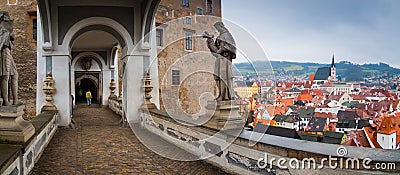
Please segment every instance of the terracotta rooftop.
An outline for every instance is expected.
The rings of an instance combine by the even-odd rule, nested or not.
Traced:
[[[371,146],[365,133],[363,130],[357,130],[356,133],[357,133],[357,137],[356,138],[361,148],[362,147],[368,147],[370,148]]]
[[[391,117],[389,116],[384,116],[382,121],[378,129],[378,133],[385,134],[389,135],[395,133],[396,131],[396,127],[392,121]]]
[[[376,148],[382,148],[378,142],[377,141],[377,137],[376,133],[372,127],[368,126],[364,127],[364,130],[366,134],[366,137],[367,135],[374,146]]]

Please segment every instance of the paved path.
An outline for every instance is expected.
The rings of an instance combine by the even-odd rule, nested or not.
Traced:
[[[203,161],[185,162],[171,160],[160,156],[154,153],[143,145],[137,138],[129,128],[123,128],[119,127],[118,122],[120,118],[107,108],[79,108],[74,111],[74,118],[78,125],[78,129],[58,129],[53,139],[44,152],[41,158],[36,164],[32,174],[129,174],[208,174],[212,175],[217,174],[227,174],[218,168],[211,165]],[[184,151],[176,147],[172,150],[182,154]],[[161,139],[152,134],[150,138]],[[173,146],[165,141],[168,145]]]

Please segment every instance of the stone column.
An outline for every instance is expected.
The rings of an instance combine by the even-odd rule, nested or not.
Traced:
[[[57,120],[58,124],[62,126],[68,126],[71,122],[71,113],[72,109],[71,102],[71,95],[70,88],[71,84],[70,79],[71,81],[70,68],[70,59],[68,55],[56,55],[58,56],[53,56],[53,60],[52,65],[53,63],[52,75],[55,82],[57,82],[58,83],[54,84],[56,89],[57,89],[57,93],[53,96],[54,100],[54,104],[57,108],[59,112],[59,117]]]
[[[34,134],[35,130],[32,124],[26,121],[21,117],[24,113],[24,111],[25,105],[21,104],[17,105],[5,106],[0,106],[0,142],[15,143],[20,143],[28,141]]]
[[[123,78],[123,100],[122,98],[123,109],[126,119],[130,123],[136,123],[140,122],[139,110],[144,101],[144,91],[142,87],[143,81],[142,82],[143,76],[143,55],[128,55],[123,59],[125,63],[125,68]]]

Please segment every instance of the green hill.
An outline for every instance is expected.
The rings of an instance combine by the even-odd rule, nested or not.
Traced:
[[[330,67],[330,64],[310,63],[291,62],[285,61],[257,61],[252,64],[248,63],[239,63],[235,64],[235,66],[241,74],[254,75],[256,71],[260,75],[266,74],[270,74],[272,69],[275,75],[284,75],[302,77],[307,77],[311,74],[314,74],[319,67]],[[341,77],[346,78],[347,81],[358,81],[371,76],[380,76],[384,75],[390,77],[396,74],[399,75],[400,73],[400,69],[392,67],[387,64],[383,63],[375,64],[365,64],[361,65],[352,63],[347,61],[342,61],[338,63],[335,63],[337,70],[337,74]]]

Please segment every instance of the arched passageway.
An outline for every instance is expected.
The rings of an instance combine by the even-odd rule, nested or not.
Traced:
[[[99,104],[99,103],[101,99],[101,95],[99,98],[99,89],[94,80],[87,78],[83,78],[77,84],[75,88],[76,100],[76,104],[86,103],[86,99],[85,96],[86,92],[90,91],[92,95],[92,103],[95,104]]]
[[[129,122],[137,122],[141,120],[138,112],[143,101],[142,82],[146,60],[152,56],[151,47],[155,39],[141,40],[154,26],[154,17],[160,0],[122,0],[116,4],[110,1],[89,0],[85,1],[78,0],[58,1],[38,0],[38,50],[38,54],[37,112],[38,114],[46,101],[42,86],[47,73],[52,73],[57,91],[54,97],[54,103],[59,111],[58,125],[67,126],[71,123],[73,105],[71,96],[78,100],[77,94],[78,92],[75,74],[83,72],[91,74],[99,71],[99,77],[97,89],[97,99],[99,104],[107,105],[110,94],[109,86],[112,79],[119,83],[118,78],[123,79],[123,84],[122,91],[117,88],[116,92],[122,92],[124,111],[125,116]],[[116,46],[120,46],[119,55],[121,65],[126,65],[123,76],[118,75],[118,59],[114,59]],[[78,61],[86,57],[92,58],[92,66],[96,63],[99,67],[84,69]],[[152,78],[157,79],[158,73],[152,71]],[[158,93],[153,95],[154,99],[158,98]]]

